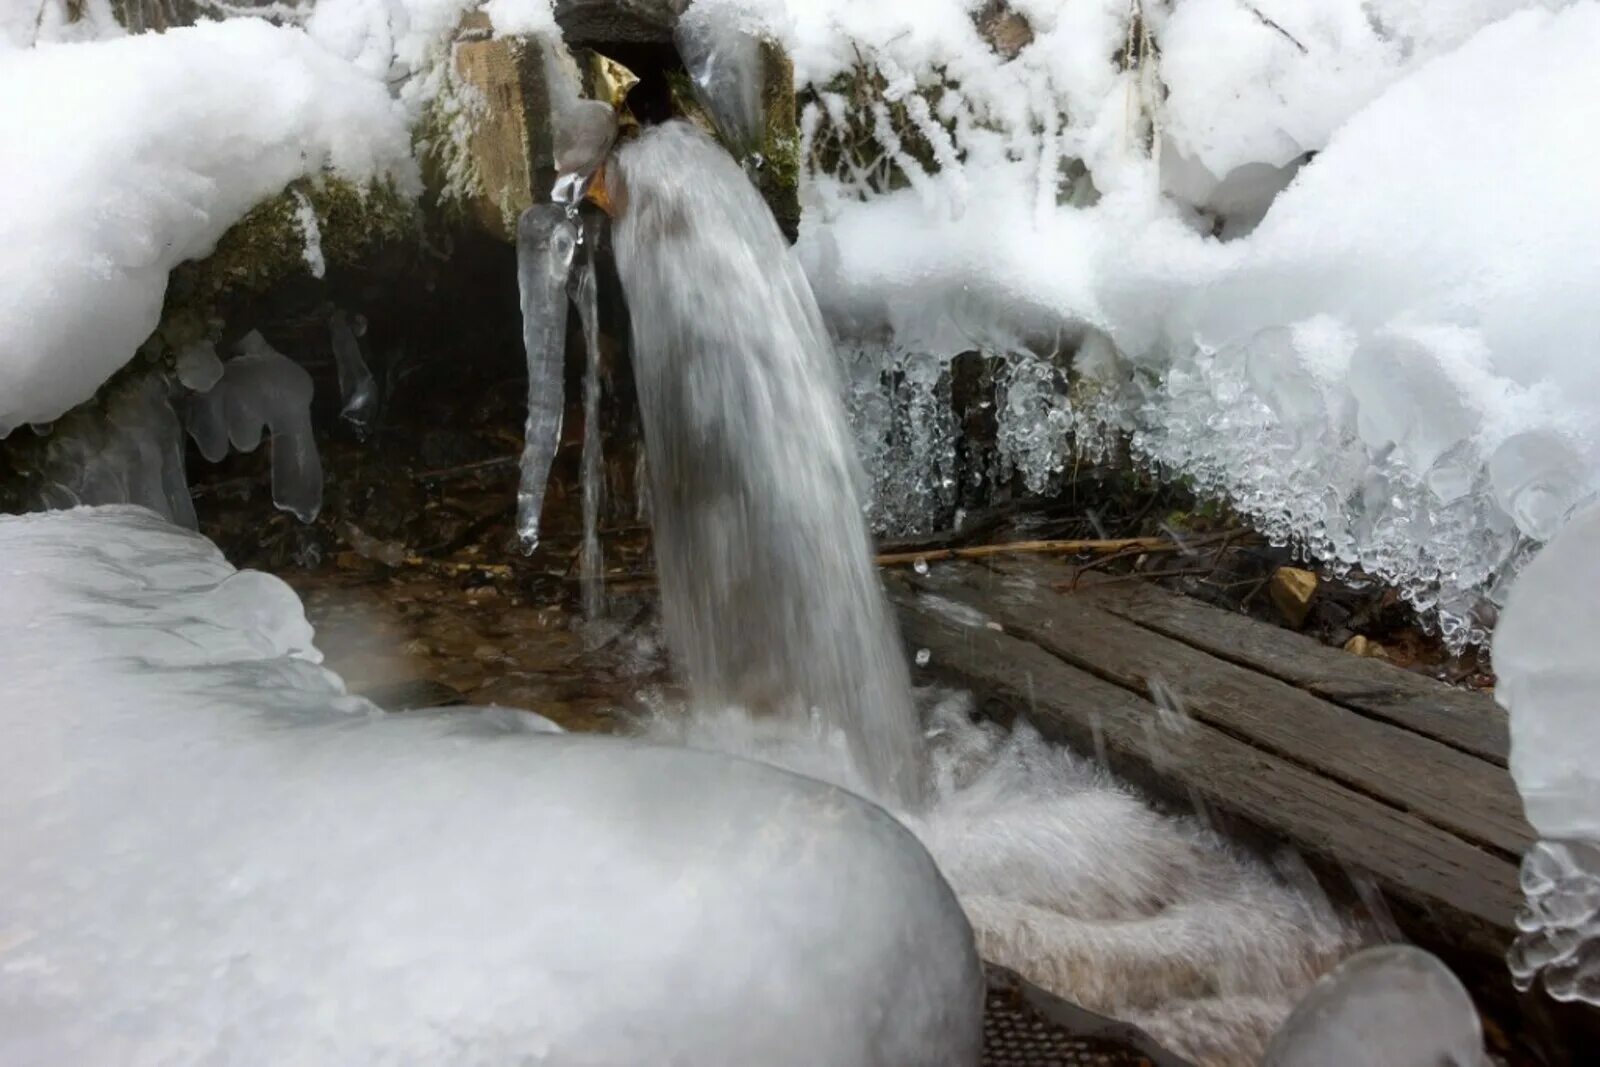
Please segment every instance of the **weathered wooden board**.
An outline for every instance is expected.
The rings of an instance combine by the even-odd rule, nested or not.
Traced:
[[[1170,798],[1180,807],[1194,800],[1294,846],[1324,869],[1351,870],[1371,876],[1390,898],[1479,951],[1500,952],[1509,941],[1519,897],[1515,862],[1415,815],[1262,748],[1197,717],[1170,734],[1156,705],[1129,689],[1069,663],[1032,640],[1013,633],[992,613],[993,603],[954,582],[929,597],[923,579],[901,574],[887,577],[908,646],[929,651],[925,672],[970,689],[986,708],[1024,715],[1044,733],[1089,754],[1101,750],[1113,770]]]
[[[1250,618],[1132,581],[1083,586],[1071,595],[1088,597],[1099,606],[1145,627],[1226,660],[1255,669],[1341,705],[1396,724],[1502,766],[1507,764],[1509,741],[1507,714],[1488,696],[1457,689],[1374,658],[1355,657],[1292,631],[1260,624]],[[1060,567],[1063,578],[1071,573]]]
[[[926,576],[913,579],[918,588],[988,613],[1010,633],[1087,672],[1143,697],[1163,688],[1186,715],[1327,778],[1413,814],[1465,840],[1516,858],[1535,839],[1506,770],[1392,723],[1364,715],[1269,676],[1160,635],[1098,606],[1091,598],[1059,593],[1053,587],[1054,572],[1041,560],[998,562],[991,568],[961,561],[938,565]]]

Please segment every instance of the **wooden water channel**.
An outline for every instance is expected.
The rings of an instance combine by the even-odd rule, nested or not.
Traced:
[[[1521,899],[1517,874],[1521,852],[1534,840],[1507,768],[1507,715],[1486,695],[1462,691],[1387,663],[1336,650],[1306,637],[1130,579],[1074,586],[1074,568],[1050,558],[1019,556],[930,563],[925,574],[903,568],[884,573],[908,649],[927,652],[918,682],[940,681],[971,690],[981,711],[1004,722],[1022,716],[1047,736],[1098,757],[1171,810],[1196,813],[1228,835],[1269,851],[1289,846],[1303,856],[1331,897],[1398,926],[1400,934],[1444,956],[1472,988],[1491,1023],[1507,1028],[1510,1047],[1527,1047],[1534,1062],[1570,1062],[1593,1029],[1593,1013],[1556,1006],[1542,995],[1516,997],[1502,961]]]

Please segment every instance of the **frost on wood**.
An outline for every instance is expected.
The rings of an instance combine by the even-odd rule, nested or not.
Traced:
[[[197,1050],[244,1064],[410,1062],[621,1064],[663,1062],[865,1067],[916,1063],[960,1067],[977,1062],[983,984],[969,926],[926,851],[887,814],[841,790],[753,763],[619,739],[530,732],[500,713],[378,712],[321,667],[298,599],[276,577],[234,570],[209,542],[131,507],[0,517],[0,672],[10,685],[0,708],[0,807],[9,817],[0,852],[7,935],[0,943],[0,1061],[103,1064],[135,1048],[152,1063],[193,1060]]]
[[[1524,569],[1514,584],[1494,636],[1493,652],[1497,678],[1496,697],[1511,715],[1511,771],[1522,796],[1526,815],[1541,837],[1524,858],[1520,873],[1527,905],[1518,917],[1519,935],[1508,957],[1514,979],[1522,989],[1541,979],[1554,998],[1600,1004],[1600,719],[1595,715],[1600,673],[1595,654],[1600,642],[1600,506],[1591,506],[1573,519]]]
[[[239,354],[225,363],[222,377],[209,391],[189,397],[186,424],[203,457],[212,462],[220,461],[231,448],[245,453],[256,450],[265,432],[270,437],[272,492],[274,504],[305,522],[314,520],[322,504],[323,472],[312,429],[310,406],[314,389],[310,375],[294,361],[271,348],[258,333],[253,332],[240,341]]]
[[[528,405],[517,502],[517,531],[526,551],[532,552],[539,543],[541,513],[550,470],[559,442],[565,402],[563,373],[568,311],[567,288],[579,229],[562,205],[548,204],[527,208],[517,222],[517,258],[524,345],[528,374]]]

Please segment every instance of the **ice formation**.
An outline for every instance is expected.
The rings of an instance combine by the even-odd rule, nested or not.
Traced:
[[[240,340],[239,354],[224,364],[222,377],[207,392],[192,394],[187,403],[186,424],[204,459],[217,463],[232,449],[250,453],[260,446],[264,431],[270,439],[272,496],[275,504],[306,522],[314,520],[322,505],[323,473],[312,428],[310,407],[314,388],[309,374],[293,360],[271,348],[257,331]]]
[[[616,260],[631,314],[634,365],[649,464],[651,517],[668,643],[697,703],[739,706],[760,715],[824,723],[842,737],[876,795],[907,803],[918,795],[917,730],[905,663],[872,559],[859,471],[843,413],[834,358],[812,293],[768,208],[733,160],[705,134],[685,122],[653,127],[619,149],[605,173],[610,201],[622,207],[614,229]]]
[[[359,335],[365,331],[365,321],[360,315],[353,317],[340,310],[334,310],[329,317],[330,342],[335,358],[342,403],[341,415],[362,437],[370,432],[377,417],[378,399],[377,383],[362,356]]]
[[[50,421],[91,396],[135,351],[157,325],[169,271],[180,261],[203,256],[246,211],[297,178],[329,170],[357,182],[389,177],[409,191],[416,176],[405,117],[382,83],[333,55],[298,29],[274,27],[255,19],[232,19],[163,33],[5,51],[0,67],[0,142],[28,149],[0,154],[0,202],[16,207],[0,217],[0,437],[25,423]]]
[[[526,551],[531,552],[539,544],[541,511],[550,470],[559,443],[564,412],[564,361],[568,307],[567,285],[576,247],[578,226],[561,204],[542,204],[525,209],[517,226],[517,254],[524,346],[528,370],[528,405],[517,502],[517,531]]]
[[[696,99],[711,116],[723,141],[742,159],[759,150],[765,125],[762,110],[763,59],[758,24],[749,18],[731,17],[725,6],[693,4],[687,10],[674,27],[674,41],[689,75]]]
[[[1455,975],[1435,957],[1410,945],[1386,945],[1359,952],[1317,983],[1275,1036],[1262,1063],[1266,1067],[1488,1067],[1490,1061],[1484,1052],[1479,1017],[1470,996]]]
[[[185,1062],[218,1057],[245,1064],[406,1062],[613,1064],[660,1062],[886,1067],[977,1063],[983,986],[969,926],[925,850],[887,814],[841,790],[745,761],[624,740],[533,732],[504,713],[380,713],[321,668],[298,599],[275,577],[233,570],[207,540],[124,506],[0,518],[0,673],[7,681],[0,760],[0,900],[0,1060],[17,1063]]]
[[[33,475],[38,487],[35,496],[38,506],[57,508],[105,504],[138,504],[182,526],[194,528],[196,519],[185,471],[183,430],[173,406],[174,389],[164,374],[153,372],[131,377],[106,391],[103,410],[75,412],[52,426]]]
[[[1508,958],[1518,987],[1527,988],[1542,977],[1545,990],[1558,999],[1600,1004],[1600,762],[1600,722],[1594,714],[1600,679],[1594,654],[1600,645],[1600,506],[1590,506],[1570,522],[1523,570],[1513,586],[1494,635],[1493,652],[1497,676],[1496,698],[1510,711],[1512,746],[1510,764],[1529,820],[1541,837],[1523,859],[1521,879],[1527,905],[1518,918],[1519,935]]]
[[[1592,146],[1569,132],[1597,122],[1587,60],[1600,42],[1600,13],[1592,2],[1489,0],[1426,6],[1400,0],[1192,0],[1176,5],[1015,0],[1029,35],[1013,52],[990,45],[959,0],[878,3],[700,0],[756,13],[789,48],[810,95],[801,126],[807,168],[801,250],[832,330],[853,350],[877,347],[888,370],[913,351],[940,363],[972,350],[995,361],[1000,459],[1031,491],[1054,486],[1078,452],[1125,440],[1137,458],[1228,498],[1265,530],[1337,567],[1359,566],[1396,583],[1458,643],[1486,636],[1485,594],[1497,599],[1531,541],[1545,538],[1596,487],[1600,386],[1590,357],[1599,343],[1583,294],[1594,289],[1600,214],[1587,191]],[[911,483],[877,495],[938,498]],[[899,455],[887,467],[913,475],[924,466]]]

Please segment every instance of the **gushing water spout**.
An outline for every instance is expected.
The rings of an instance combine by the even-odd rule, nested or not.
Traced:
[[[651,511],[667,641],[697,703],[814,725],[849,754],[871,793],[904,808],[918,799],[920,739],[905,661],[874,565],[862,507],[862,482],[844,416],[831,348],[814,296],[764,201],[727,153],[687,123],[654,127],[620,149],[606,171],[611,201],[620,207],[613,230],[618,269],[630,308],[636,377],[649,460]]]
[[[550,470],[560,438],[564,404],[563,367],[567,322],[567,284],[578,236],[578,225],[558,203],[531,206],[519,217],[517,233],[518,278],[523,324],[523,337],[528,369],[528,408],[517,501],[517,530],[525,552],[532,553],[539,543],[541,512]]]

